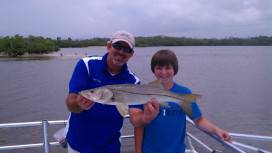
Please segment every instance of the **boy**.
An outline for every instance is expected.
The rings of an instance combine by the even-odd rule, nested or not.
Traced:
[[[185,153],[185,145],[184,141],[186,129],[186,115],[179,105],[172,102],[168,102],[168,107],[160,107],[159,113],[155,119],[148,124],[144,126],[139,126],[135,128],[135,152],[138,153]],[[188,88],[174,82],[173,77],[177,74],[178,70],[178,61],[176,55],[172,51],[168,50],[160,50],[154,54],[151,61],[151,69],[155,76],[160,82],[164,88],[173,92],[181,94],[191,94],[191,90]],[[219,128],[213,124],[203,117],[199,108],[195,102],[191,105],[193,112],[191,119],[201,128],[208,132],[216,134],[219,137],[224,140],[230,140],[229,134],[225,131]],[[131,108],[130,113],[133,119],[133,114],[141,113],[143,109],[143,105]]]

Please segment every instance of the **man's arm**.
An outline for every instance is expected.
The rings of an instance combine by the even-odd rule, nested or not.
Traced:
[[[69,94],[66,99],[66,103],[67,107],[70,112],[79,113],[83,111],[83,110],[87,110],[91,108],[94,104],[95,103],[83,97],[82,96],[75,93],[69,93]]]

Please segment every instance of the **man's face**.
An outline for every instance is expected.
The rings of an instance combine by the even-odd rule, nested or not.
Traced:
[[[121,66],[125,64],[133,55],[134,51],[130,49],[129,45],[126,42],[120,41],[117,42],[113,44],[112,43],[108,43],[107,48],[108,48],[109,56],[110,63],[114,65],[112,66]]]

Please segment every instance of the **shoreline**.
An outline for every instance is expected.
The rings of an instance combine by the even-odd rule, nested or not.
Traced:
[[[57,53],[41,54],[28,54],[20,56],[14,57],[9,56],[1,54],[0,55],[0,61],[3,60],[21,60],[19,59],[23,60],[40,59],[58,59],[62,58],[67,59],[73,59],[86,57],[89,55],[85,54],[84,55],[82,54],[76,53],[66,54],[59,52],[61,53]]]

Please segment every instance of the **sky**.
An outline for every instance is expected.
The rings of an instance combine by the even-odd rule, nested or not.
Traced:
[[[0,0],[0,36],[12,36],[17,34],[25,36],[31,35],[38,36],[42,36],[54,38],[58,37],[65,38],[81,39],[97,37],[105,37],[109,38],[116,30],[124,30],[128,31],[136,36],[150,36],[161,35],[181,37],[204,38],[247,37],[252,37],[261,35],[272,36],[272,0]]]

